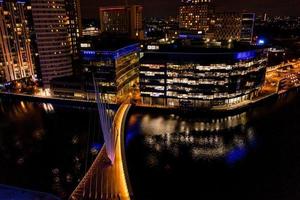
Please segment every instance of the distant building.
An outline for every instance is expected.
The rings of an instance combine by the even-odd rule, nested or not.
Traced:
[[[214,20],[213,21],[214,13],[214,6],[212,0],[182,0],[182,4],[179,9],[179,27],[183,29],[191,30],[202,31],[206,32],[209,31]]]
[[[268,52],[268,67],[272,67],[282,64],[286,59],[286,50],[281,48],[270,48]]]
[[[138,73],[139,59],[140,45],[137,43],[129,41],[128,39],[114,38],[85,37],[81,40],[80,45],[81,63],[84,68],[83,71],[83,75],[77,76],[54,79],[51,83],[51,88],[54,95],[57,96],[72,98],[95,99],[93,80],[92,81],[92,73],[97,81],[101,93],[104,94],[106,100],[110,103],[117,103],[125,99],[132,89],[134,85],[138,85]]]
[[[31,46],[30,31],[32,27],[31,21],[25,13],[31,12],[31,6],[24,1],[17,1],[13,0],[7,1],[0,0],[0,66],[0,82],[12,81],[27,77],[34,75],[34,63],[32,47]]]
[[[242,14],[241,25],[241,32],[240,41],[243,42],[251,43],[253,39],[254,30],[255,18],[255,13],[244,13]]]
[[[73,58],[75,60],[79,58],[78,45],[78,40],[82,35],[82,28],[80,0],[65,0],[65,6],[67,18],[67,26],[69,37],[71,39],[69,39],[71,50],[71,54]]]
[[[265,49],[254,49],[251,47],[242,47],[234,49],[189,47],[171,44],[173,45],[164,45],[148,48],[141,60],[140,75],[140,89],[143,104],[155,106],[182,107],[201,107],[210,108],[216,106],[225,106],[240,103],[246,100],[249,100],[256,96],[264,83],[267,63],[267,54]]]
[[[49,87],[50,82],[52,78],[67,76],[73,74],[70,46],[70,38],[68,34],[68,18],[66,14],[65,0],[54,0],[50,1],[46,0],[31,0],[32,12],[35,33],[36,37],[36,41],[38,50],[38,54],[40,65],[40,73],[42,81],[45,87]]]
[[[94,26],[91,26],[87,27],[83,29],[83,34],[81,35],[86,36],[98,36],[100,35],[100,31],[99,28],[98,28]]]
[[[241,36],[241,29],[242,25],[241,18],[242,17],[240,13],[232,12],[222,12],[224,13],[220,13],[216,14],[215,32],[214,36],[216,40],[221,41],[229,41],[234,40],[239,41]]]
[[[134,5],[130,6],[122,6],[104,7],[100,7],[100,24],[101,32],[116,33],[124,34],[129,36],[132,39],[137,39],[141,40],[144,38],[143,19],[143,7],[139,5]]]

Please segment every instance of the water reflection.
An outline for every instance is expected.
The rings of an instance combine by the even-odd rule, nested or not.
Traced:
[[[142,118],[142,123],[141,125],[143,133],[153,135],[164,133],[182,132],[188,133],[191,131],[199,131],[201,132],[206,131],[210,132],[221,131],[227,129],[234,128],[240,125],[244,125],[247,123],[246,112],[239,114],[231,116],[222,117],[216,118],[201,119],[197,119],[189,120],[189,119],[172,114],[166,117],[160,116],[152,116],[148,114]]]
[[[101,135],[97,119],[97,113],[94,109],[77,110],[47,103],[34,103],[22,101],[11,101],[7,100],[0,102],[0,168],[1,174],[0,179],[0,183],[39,191],[52,193],[64,199],[71,193],[93,160],[99,149],[102,143]]]
[[[55,111],[53,105],[50,103],[43,103],[42,106],[43,104],[43,108],[46,113],[54,113]]]
[[[166,116],[161,116],[150,114],[143,115],[139,114],[134,114],[130,117],[129,121],[127,139],[127,143],[129,143],[128,138],[132,140],[141,133],[143,134],[143,144],[147,149],[148,154],[147,159],[149,166],[159,165],[159,157],[167,153],[175,157],[182,156],[181,151],[188,151],[186,156],[190,156],[193,160],[202,159],[217,159],[224,158],[231,164],[245,156],[247,151],[247,148],[255,143],[255,130],[247,125],[247,115],[245,112],[239,114],[223,117],[197,118],[191,118],[173,114]],[[138,121],[139,127],[134,127]]]

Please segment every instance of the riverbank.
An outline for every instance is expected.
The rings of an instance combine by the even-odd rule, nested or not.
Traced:
[[[252,100],[244,101],[240,103],[232,105],[221,106],[217,106],[210,108],[200,108],[196,107],[184,108],[180,108],[161,106],[151,106],[139,104],[135,105],[133,109],[140,109],[152,111],[156,111],[163,110],[169,112],[193,112],[195,111],[203,113],[224,113],[239,112],[256,106],[268,102],[272,102],[277,100],[281,96],[286,95],[291,92],[299,92],[299,87],[293,88],[288,90],[283,93],[277,94],[279,93],[273,93],[262,96]],[[83,100],[77,99],[72,99],[52,97],[37,96],[24,94],[20,94],[4,92],[0,92],[0,98],[11,101],[15,100],[22,101],[27,101],[41,103],[49,103],[57,105],[74,107],[79,108],[96,108],[98,104],[94,101]],[[116,109],[120,106],[117,104],[110,104],[110,108]]]

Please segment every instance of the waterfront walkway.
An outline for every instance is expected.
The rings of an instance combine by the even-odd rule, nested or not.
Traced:
[[[85,176],[70,197],[70,200],[130,200],[131,192],[127,170],[125,154],[124,143],[124,133],[126,118],[131,105],[126,103],[123,103],[118,110],[115,116],[113,124],[113,130],[112,132],[113,136],[116,140],[115,155],[115,159],[113,165],[107,155],[105,145],[104,145],[91,167],[88,171]]]

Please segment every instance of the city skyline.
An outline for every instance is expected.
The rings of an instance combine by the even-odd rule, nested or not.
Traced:
[[[215,0],[217,8],[217,11],[243,11],[248,12],[267,13],[271,15],[291,15],[298,16],[298,6],[297,0],[276,1],[272,0],[266,0],[262,1],[256,0],[251,1],[231,0],[221,1]],[[157,0],[148,1],[144,0],[132,0],[127,2],[134,4],[140,4],[144,5],[145,9],[145,17],[155,17],[176,16],[178,13],[178,7],[180,3],[180,0],[163,0],[165,1]],[[95,0],[86,0],[81,2],[82,8],[83,18],[91,18],[98,19],[98,7],[105,5],[117,5],[121,4],[122,0],[101,0],[103,1]]]

